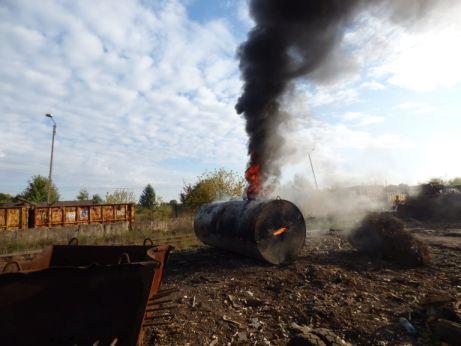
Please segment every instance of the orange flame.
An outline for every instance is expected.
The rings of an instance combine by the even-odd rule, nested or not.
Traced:
[[[287,227],[283,227],[277,230],[274,230],[273,233],[274,236],[278,236],[278,235],[282,234],[287,231],[288,228]]]
[[[257,197],[260,191],[260,175],[261,169],[259,164],[253,164],[248,167],[245,173],[245,178],[249,184],[248,188],[247,189],[247,197],[250,199]]]

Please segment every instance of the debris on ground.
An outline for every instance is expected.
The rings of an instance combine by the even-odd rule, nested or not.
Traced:
[[[446,336],[439,336],[447,324],[442,320],[451,321],[450,327],[457,322],[449,318],[456,309],[456,302],[461,301],[461,242],[457,243],[461,238],[449,235],[460,233],[458,229],[429,229],[420,228],[407,230],[411,235],[429,245],[432,257],[430,265],[410,268],[398,262],[391,262],[356,251],[349,245],[344,232],[308,231],[308,237],[298,260],[286,266],[273,266],[234,254],[211,248],[204,248],[171,254],[165,281],[165,286],[180,289],[175,302],[180,306],[168,324],[149,329],[144,345],[173,345],[177,344],[208,345],[218,339],[218,345],[285,345],[293,338],[302,333],[293,329],[293,323],[311,328],[319,340],[328,345],[317,334],[319,330],[327,330],[346,342],[357,345],[438,345]],[[416,330],[416,334],[408,333],[399,321],[403,316]],[[439,244],[443,242],[456,244],[448,247],[430,244]],[[195,308],[191,308],[191,300],[195,295],[197,303]],[[440,321],[435,324],[429,321]]]
[[[292,337],[289,341],[287,345],[290,346],[341,346],[339,345],[348,346],[352,345],[339,337],[333,332],[331,330],[324,328],[314,328],[307,326],[300,326],[295,323],[291,323],[290,327],[295,333],[296,335]]]
[[[428,326],[438,340],[455,345],[461,343],[461,301],[444,292],[437,292],[426,295],[421,301],[421,309],[417,312],[425,317]]]
[[[430,258],[428,248],[425,244],[417,239],[411,234],[405,230],[404,222],[389,213],[382,213],[374,212],[367,215],[358,227],[352,230],[348,238],[349,242],[357,249],[362,252],[375,257],[379,257],[385,260],[397,262],[403,265],[412,266],[417,266],[429,264]]]

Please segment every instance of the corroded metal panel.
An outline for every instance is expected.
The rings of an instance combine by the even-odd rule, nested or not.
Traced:
[[[0,230],[20,229],[27,228],[27,207],[20,206],[16,207],[10,207],[0,208]]]
[[[114,206],[112,205],[106,205],[104,206],[103,207],[103,220],[106,221],[112,221],[115,219],[114,216]]]
[[[48,209],[50,208],[45,207],[43,208],[35,208],[34,213],[34,227],[38,227],[47,226],[48,224],[48,219],[49,215],[48,214]]]
[[[17,208],[13,209],[7,209],[7,220],[6,224],[7,228],[19,228],[20,226],[20,219],[21,217],[20,208]]]
[[[7,210],[5,207],[4,209],[0,209],[0,229],[6,229],[6,216]]]
[[[125,221],[130,222],[134,221],[134,204],[119,204],[97,205],[80,205],[64,204],[66,205],[37,206],[31,210],[32,222],[33,227],[68,226],[82,224],[102,223],[121,222]],[[0,213],[0,230],[4,217]],[[21,220],[25,219],[27,229],[27,211],[25,215]]]
[[[91,222],[101,222],[102,220],[102,206],[98,206],[100,205],[96,206],[91,206],[90,209],[90,216]]]
[[[126,219],[127,215],[126,208],[127,210],[127,205],[116,205],[115,207],[114,205],[115,211],[115,219],[121,221],[127,220]]]
[[[60,208],[51,208],[51,223],[54,224],[58,224],[62,223],[63,213],[62,209]]]
[[[84,206],[86,207],[79,207],[77,208],[77,212],[79,223],[88,223],[89,221],[89,213],[90,207]]]
[[[64,214],[64,224],[75,224],[78,222],[77,215],[77,207],[72,206],[70,207],[65,207],[63,208]]]

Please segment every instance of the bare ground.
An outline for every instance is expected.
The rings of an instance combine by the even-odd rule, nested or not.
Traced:
[[[429,245],[432,258],[430,266],[411,269],[380,260],[374,260],[353,250],[340,231],[310,232],[300,258],[294,263],[281,267],[276,267],[215,249],[207,248],[172,254],[163,287],[177,287],[176,301],[179,307],[169,316],[163,318],[168,324],[158,326],[148,332],[144,344],[172,345],[176,344],[205,345],[250,344],[285,345],[294,332],[290,327],[293,322],[318,328],[327,328],[343,339],[356,345],[437,345],[438,341],[428,328],[420,307],[421,302],[427,294],[443,292],[456,299],[461,299],[461,230],[448,228],[435,230],[420,227],[409,230]],[[416,329],[418,334],[408,334],[399,323],[400,316],[409,319]]]

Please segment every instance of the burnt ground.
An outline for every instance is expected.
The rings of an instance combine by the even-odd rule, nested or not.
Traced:
[[[429,266],[409,269],[385,261],[372,259],[353,250],[340,231],[310,232],[300,258],[294,263],[281,267],[272,266],[236,255],[210,248],[201,248],[193,251],[173,253],[170,259],[163,287],[180,289],[175,297],[179,308],[173,312],[173,316],[163,319],[171,322],[148,331],[145,340],[146,345],[154,344],[165,345],[179,344],[202,345],[219,345],[234,344],[285,345],[293,333],[290,327],[293,322],[318,328],[327,328],[348,342],[359,345],[437,345],[437,339],[430,333],[420,309],[420,302],[427,294],[444,293],[461,300],[461,229],[445,229],[431,230],[420,226],[409,230],[429,244],[432,260]],[[410,320],[417,330],[417,335],[408,334],[399,323],[400,316]]]

